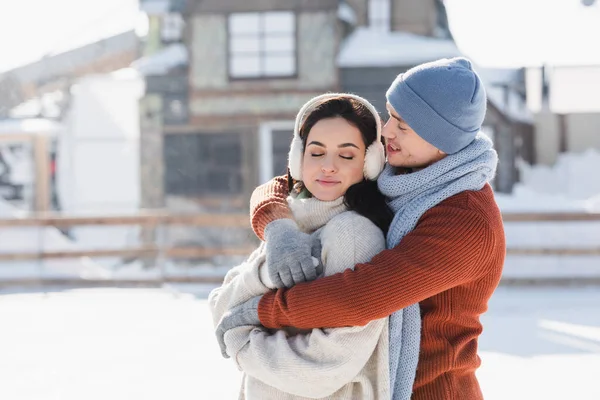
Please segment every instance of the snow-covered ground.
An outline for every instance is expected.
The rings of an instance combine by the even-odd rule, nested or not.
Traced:
[[[523,181],[515,186],[512,195],[496,194],[496,198],[503,213],[522,212],[542,213],[547,212],[600,212],[600,181],[597,177],[597,172],[600,168],[600,152],[592,148],[580,154],[569,153],[561,155],[554,166],[532,166],[522,163],[519,167]],[[600,248],[600,221],[593,222],[538,222],[532,223],[510,222],[505,223],[507,248]],[[565,278],[600,277],[600,256],[512,256],[508,255],[505,265],[504,278]]]
[[[236,399],[240,375],[231,361],[221,358],[214,336],[206,301],[207,287],[193,287],[193,294],[175,290],[92,289],[42,293],[0,294],[0,355],[0,398],[15,400],[85,400],[174,399]],[[557,399],[600,400],[600,288],[572,289],[500,288],[492,299],[488,313],[483,317],[484,329],[480,342],[482,365],[478,373],[486,400]]]

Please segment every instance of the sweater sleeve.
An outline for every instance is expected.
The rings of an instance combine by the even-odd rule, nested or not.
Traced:
[[[263,243],[244,263],[230,270],[225,277],[223,284],[219,287],[210,292],[208,299],[208,303],[213,319],[213,324],[216,327],[225,313],[232,308],[256,296],[266,293],[270,289],[261,281],[260,268],[265,260],[263,249]]]
[[[264,230],[267,224],[275,220],[285,218],[293,219],[293,216],[288,206],[287,197],[289,193],[288,188],[287,176],[279,176],[264,184],[258,187],[253,191],[250,202],[250,209],[251,225],[253,230],[259,239],[264,240]]]
[[[331,395],[348,383],[363,369],[373,353],[384,329],[387,333],[388,320],[386,318],[373,321],[363,326],[329,329],[314,329],[307,333],[301,333],[291,336],[281,330],[271,334],[263,329],[247,327],[239,329],[249,330],[250,341],[236,356],[239,367],[250,376],[278,389],[298,396],[312,398],[323,398]],[[324,229],[321,236],[323,247],[322,255],[325,275],[334,274],[353,267],[356,263],[368,261],[373,256],[385,248],[385,239],[383,233],[367,219],[349,211],[339,215],[331,220]],[[315,306],[311,312],[317,314],[321,312],[321,307]]]
[[[395,248],[383,251],[369,262],[358,265],[354,269],[318,280],[297,285],[287,290],[282,289],[264,294],[259,305],[259,317],[263,325],[270,328],[277,328],[289,326],[304,329],[364,325],[373,320],[389,316],[394,312],[462,284],[480,277],[490,268],[490,254],[496,254],[503,233],[493,228],[479,212],[463,208],[437,206],[425,213],[415,228]],[[319,313],[312,312],[317,306],[321,307]]]

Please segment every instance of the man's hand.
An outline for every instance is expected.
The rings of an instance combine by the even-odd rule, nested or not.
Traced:
[[[284,287],[289,288],[299,283],[316,279],[322,269],[320,265],[320,242],[313,244],[313,238],[309,235],[300,231],[296,223],[290,219],[281,219],[270,222],[265,229],[266,253],[266,260],[269,276],[274,285],[279,288]]]
[[[233,308],[223,315],[216,329],[216,335],[223,357],[229,358],[224,340],[225,333],[231,329],[242,326],[252,325],[259,326],[261,325],[258,315],[258,305],[262,296],[257,296]]]

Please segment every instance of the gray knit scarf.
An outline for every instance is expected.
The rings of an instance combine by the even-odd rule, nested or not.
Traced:
[[[379,190],[388,198],[388,204],[395,214],[387,236],[387,248],[394,248],[406,234],[413,230],[421,216],[428,210],[448,198],[464,191],[479,191],[494,177],[498,160],[497,154],[490,139],[480,133],[472,143],[457,153],[450,155],[423,170],[398,176],[394,167],[387,165],[378,179]],[[390,381],[393,400],[407,400],[411,397],[419,355],[421,330],[420,309],[417,303],[396,312],[390,316],[389,332],[390,344]]]

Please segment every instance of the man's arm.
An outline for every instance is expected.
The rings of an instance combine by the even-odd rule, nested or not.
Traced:
[[[252,228],[259,239],[264,240],[264,230],[267,224],[275,220],[284,218],[293,219],[293,217],[286,200],[289,193],[288,186],[288,181],[286,176],[279,176],[264,184],[256,188],[253,192],[250,202],[250,212]]]
[[[269,328],[294,327],[302,329],[364,325],[373,320],[385,317],[400,309],[482,276],[493,257],[498,258],[494,264],[501,270],[504,256],[504,234],[500,223],[491,223],[477,212],[462,208],[437,206],[425,213],[415,228],[395,248],[383,251],[367,263],[357,265],[355,269],[299,285],[287,290],[283,289],[265,294],[259,304],[259,317],[262,324]],[[317,306],[322,312],[313,313]]]

